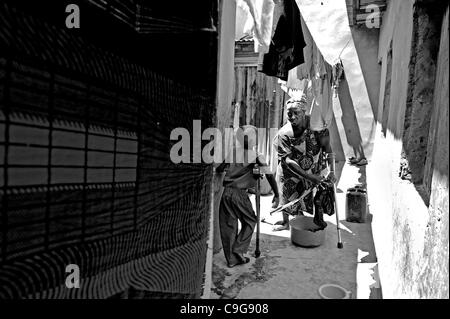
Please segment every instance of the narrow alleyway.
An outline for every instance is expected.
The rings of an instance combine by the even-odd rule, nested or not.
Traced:
[[[111,299],[146,300],[145,307],[168,318],[220,318],[230,312],[283,319],[286,301],[271,303],[269,299],[289,299],[295,308],[304,299],[321,299],[323,285],[337,285],[346,290],[345,299],[449,299],[449,0],[218,0],[184,1],[108,0],[49,1],[0,0],[0,299]],[[330,188],[321,190],[314,203],[319,213],[328,214],[335,203],[338,208],[332,216],[324,215],[319,232],[304,224],[302,236],[325,241],[317,248],[296,247],[291,238],[291,230],[273,232],[283,213],[272,214],[272,190],[284,204],[296,200],[302,191],[315,189],[309,183],[331,182],[338,192],[335,199]],[[256,259],[257,236],[247,191],[255,188],[257,174],[267,174],[260,184],[260,240]],[[365,223],[347,222],[347,193],[351,212],[365,214]],[[349,313],[349,309],[316,307],[311,310],[322,315],[324,310]],[[242,223],[242,236],[233,242],[237,219]],[[240,264],[229,269],[222,247],[222,234],[229,264]],[[267,307],[247,307],[253,299]],[[256,212],[256,195],[248,195]],[[413,307],[397,307],[402,314]]]
[[[352,298],[364,299],[381,298],[381,292],[377,278],[376,265],[377,260],[373,243],[371,227],[371,216],[369,211],[366,223],[361,224],[345,222],[345,204],[346,190],[358,184],[365,185],[365,167],[356,167],[342,162],[337,164],[337,173],[340,178],[337,189],[338,205],[338,211],[341,222],[341,232],[344,248],[338,250],[337,245],[336,216],[324,216],[328,224],[324,245],[316,248],[305,248],[294,246],[290,239],[290,231],[272,232],[272,226],[266,223],[261,223],[261,257],[257,259],[252,256],[255,249],[255,234],[249,250],[250,263],[232,268],[228,268],[222,251],[214,255],[211,298],[222,299],[234,298],[241,299],[267,298],[272,299],[316,299],[320,298],[318,291],[319,287],[324,284],[336,284],[352,292]],[[272,196],[261,197],[261,218],[265,217],[267,222],[274,223],[281,217],[280,213],[270,216]],[[251,199],[255,208],[254,195]]]

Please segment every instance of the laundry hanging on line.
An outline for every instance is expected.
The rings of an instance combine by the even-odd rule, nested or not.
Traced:
[[[255,52],[268,53],[270,44],[273,33],[273,25],[274,9],[275,5],[273,0],[237,0],[236,23],[236,40],[239,40],[245,36],[252,35],[254,40]]]
[[[306,44],[303,35],[300,17],[300,12],[297,5],[294,0],[283,0],[280,5],[282,7],[276,7],[276,11],[282,8],[282,12],[278,20],[268,53],[264,54],[261,72],[269,76],[274,76],[285,81],[288,79],[288,71],[303,63],[304,59],[303,49]]]

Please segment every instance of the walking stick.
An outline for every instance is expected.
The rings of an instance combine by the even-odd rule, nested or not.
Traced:
[[[260,249],[260,170],[258,164],[255,164],[255,166],[253,172],[257,176],[256,185],[256,204],[257,224],[256,241],[255,258],[259,258],[261,254]]]
[[[334,202],[336,215],[336,219],[337,231],[338,239],[337,248],[342,249],[343,247],[340,230],[340,224],[338,212],[338,207],[336,193],[336,186],[333,182],[334,198]]]
[[[334,205],[336,217],[336,223],[338,240],[337,247],[338,249],[342,249],[343,247],[340,230],[340,223],[338,211],[337,197],[336,186],[337,181],[335,180],[336,181],[331,181],[333,185]],[[327,159],[331,159],[331,164],[329,161],[330,169],[331,167],[331,172],[335,173],[335,154],[333,153],[328,153],[327,155]]]

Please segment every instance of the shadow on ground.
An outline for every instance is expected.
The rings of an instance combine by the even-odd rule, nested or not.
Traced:
[[[336,284],[352,292],[351,298],[374,298],[378,295],[373,293],[373,288],[378,286],[376,278],[371,278],[371,274],[376,266],[376,258],[375,249],[373,244],[370,217],[367,222],[362,224],[350,223],[345,221],[345,190],[362,181],[360,176],[361,170],[341,165],[339,174],[340,178],[339,187],[342,191],[337,194],[339,218],[341,222],[341,233],[344,249],[337,249],[336,215],[324,217],[328,225],[323,245],[315,248],[304,248],[296,246],[291,242],[289,231],[273,232],[272,226],[266,223],[261,223],[261,230],[260,243],[261,256],[257,259],[253,256],[255,248],[255,235],[248,252],[251,261],[247,264],[231,268],[227,267],[223,252],[215,254],[213,260],[213,272],[211,298],[220,299],[317,299],[321,298],[318,291],[322,284]],[[271,203],[272,197],[261,197],[261,218],[272,224],[280,219],[281,215],[270,216]],[[254,195],[251,199],[254,206]]]

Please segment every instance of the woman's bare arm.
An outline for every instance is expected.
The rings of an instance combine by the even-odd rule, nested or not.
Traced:
[[[303,178],[304,178],[316,184],[319,184],[322,180],[320,176],[316,176],[311,174],[306,173],[300,166],[297,162],[292,159],[286,156],[285,161],[285,162],[290,169],[296,174]]]

